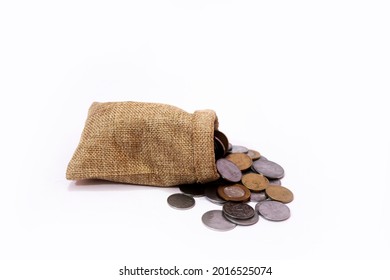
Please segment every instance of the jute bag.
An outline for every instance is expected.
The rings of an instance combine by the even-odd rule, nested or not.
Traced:
[[[214,132],[218,127],[218,121],[215,112],[211,110],[204,110],[196,111],[192,114],[173,106],[155,103],[129,102],[116,102],[100,103],[96,102],[91,105],[82,135],[78,146],[67,168],[66,178],[70,180],[89,179],[103,179],[118,182],[157,186],[169,186],[194,183],[205,183],[220,178],[216,169],[214,151]]]

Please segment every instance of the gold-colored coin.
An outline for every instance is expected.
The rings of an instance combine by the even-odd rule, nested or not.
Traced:
[[[258,192],[264,190],[268,187],[269,183],[269,180],[264,176],[260,174],[253,173],[249,173],[242,176],[242,182],[244,186],[253,191]]]
[[[247,155],[253,160],[255,160],[260,159],[261,155],[258,151],[249,149]]]
[[[278,201],[284,203],[288,203],[292,201],[293,201],[294,197],[292,192],[288,189],[287,188],[282,186],[277,186],[271,185],[265,189],[267,196],[273,200]]]
[[[232,153],[225,157],[228,160],[232,162],[242,171],[250,168],[252,164],[252,160],[247,154],[241,153]]]
[[[219,196],[223,199],[227,201],[247,201],[250,197],[250,193],[249,189],[244,186],[240,184],[235,184],[233,185],[226,185],[218,187],[217,191]]]

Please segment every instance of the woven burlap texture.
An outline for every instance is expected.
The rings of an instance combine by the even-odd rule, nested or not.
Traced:
[[[157,186],[172,186],[181,184],[204,183],[220,178],[215,167],[213,131],[218,128],[218,121],[215,112],[211,110],[202,110],[196,111],[192,114],[170,105],[155,103],[133,102],[108,102],[104,103],[94,102],[90,107],[84,129],[78,146],[67,168],[66,176],[69,180],[92,179],[100,179],[133,184]]]

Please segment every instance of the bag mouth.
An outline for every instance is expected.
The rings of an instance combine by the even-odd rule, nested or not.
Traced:
[[[194,172],[196,176],[196,183],[205,183],[216,180],[220,177],[218,172],[216,168],[214,146],[214,131],[218,129],[218,119],[215,112],[211,110],[199,110],[194,112],[193,117],[193,146]]]

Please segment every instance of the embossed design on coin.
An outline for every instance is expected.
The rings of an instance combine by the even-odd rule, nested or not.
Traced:
[[[258,151],[249,149],[247,153],[247,154],[252,160],[256,160],[261,158],[261,154]]]
[[[284,169],[278,164],[274,162],[267,160],[258,160],[254,161],[252,166],[256,172],[262,174],[268,178],[275,179],[279,179],[283,177],[284,175]]]
[[[195,204],[195,202],[194,198],[185,194],[180,193],[176,193],[169,196],[167,199],[168,204],[173,208],[178,209],[188,209],[192,208]]]
[[[259,202],[255,207],[259,214],[265,218],[265,219],[273,221],[282,221],[288,219],[290,216],[290,210],[287,205],[277,201],[267,200],[265,201]]]
[[[239,168],[232,162],[224,158],[220,158],[222,159],[217,160],[216,165],[218,171],[221,176],[226,180],[232,182],[238,182],[241,180],[242,174]]]
[[[226,231],[234,229],[237,225],[229,221],[223,216],[223,212],[220,210],[212,210],[203,214],[202,218],[202,222],[209,228],[220,231]]]
[[[252,160],[247,154],[241,153],[234,153],[230,154],[225,157],[226,159],[231,161],[232,162],[242,171],[250,168],[252,164]]]
[[[224,187],[224,190],[223,190],[226,195],[233,198],[236,198],[244,196],[245,194],[244,190],[235,186],[228,186]]]
[[[247,148],[243,146],[236,145],[232,145],[232,150],[231,148],[230,153],[246,153],[248,152],[248,148]]]
[[[224,213],[224,217],[233,223],[237,224],[238,225],[245,226],[249,226],[255,224],[259,221],[259,216],[256,211],[255,213],[254,211],[254,216],[248,219],[235,219],[231,217],[230,217]]]
[[[223,207],[223,211],[226,215],[235,219],[249,219],[254,216],[255,211],[252,207],[247,204],[243,203],[231,202],[227,202]]]
[[[269,182],[267,178],[263,175],[255,173],[249,173],[242,176],[242,182],[244,186],[253,191],[261,191],[265,189],[269,186]]]
[[[217,191],[220,197],[227,201],[247,201],[250,197],[250,191],[244,186],[240,184],[233,184],[235,185],[222,186],[218,187]]]
[[[195,197],[200,197],[205,195],[205,186],[202,184],[188,184],[186,185],[180,185],[179,188],[182,193]]]
[[[267,197],[265,193],[265,191],[260,191],[262,192],[251,192],[250,201],[253,202],[258,202],[263,201],[267,199]]]
[[[279,201],[283,203],[289,203],[289,202],[293,201],[294,197],[292,192],[287,188],[282,186],[269,186],[265,191],[268,197],[272,199],[273,200]]]

